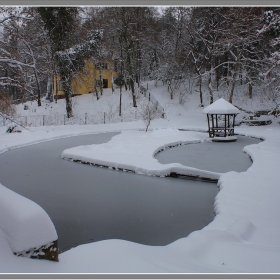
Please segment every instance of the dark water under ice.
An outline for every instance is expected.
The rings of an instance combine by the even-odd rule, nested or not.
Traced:
[[[62,151],[68,148],[80,145],[99,144],[109,141],[116,133],[104,133],[84,136],[79,136],[61,139],[24,147],[0,154],[0,181],[3,185],[20,194],[36,202],[48,213],[54,224],[58,234],[60,251],[63,252],[78,245],[109,239],[122,239],[153,246],[166,245],[193,232],[202,228],[212,221],[214,217],[213,209],[214,199],[218,191],[216,184],[204,182],[171,178],[165,178],[151,177],[70,162],[60,158]],[[204,154],[197,153],[198,160]],[[211,170],[210,166],[205,166],[206,170]],[[199,144],[194,145],[187,145],[197,148]],[[172,148],[168,152],[172,154]],[[232,155],[236,152],[234,148]],[[227,146],[233,143],[226,143]]]

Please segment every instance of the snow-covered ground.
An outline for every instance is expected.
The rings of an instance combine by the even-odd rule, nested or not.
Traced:
[[[114,95],[111,89],[104,89],[103,95],[99,97],[99,101],[92,93],[73,97],[72,102],[73,116],[70,120],[66,118],[65,109],[65,99],[58,99],[57,102],[50,103],[49,101],[42,97],[42,106],[38,107],[36,100],[17,105],[17,120],[25,126],[29,126],[36,127],[40,126],[74,124],[94,124],[123,122],[139,120],[140,116],[138,112],[132,105],[131,93],[128,91],[122,90],[121,106],[122,117],[119,116],[119,111],[120,95],[118,89]],[[144,96],[138,92],[137,97],[137,103],[143,102]],[[3,122],[0,118],[0,124]]]
[[[0,194],[1,192],[0,201],[0,226],[6,236],[7,241],[13,251],[18,253],[26,251],[32,248],[40,248],[41,246],[57,240],[58,236],[51,220],[44,210],[38,205],[32,201],[26,198],[24,198],[18,194],[4,187],[0,183]]]
[[[250,155],[253,160],[252,166],[245,172],[230,172],[222,174],[218,183],[220,190],[215,200],[214,208],[216,213],[214,221],[204,228],[166,246],[146,246],[122,240],[108,240],[79,246],[61,254],[58,263],[48,261],[23,258],[14,256],[7,240],[7,236],[0,223],[0,273],[7,273],[150,273],[280,273],[280,267],[280,186],[279,182],[280,150],[280,125],[275,122],[269,126],[257,127],[241,126],[236,128],[237,133],[266,139],[262,143],[245,147],[244,151]],[[151,160],[153,151],[168,143],[174,134],[182,135],[181,141],[200,141],[204,138],[198,133],[176,133],[178,128],[189,130],[206,131],[207,127],[206,117],[199,106],[198,95],[189,96],[184,106],[178,104],[177,97],[171,102],[163,86],[154,88],[151,82],[149,87],[151,91],[165,109],[167,115],[165,119],[153,120],[150,129],[162,129],[155,132],[137,132],[147,138],[152,138],[158,133],[166,134],[166,140],[162,142],[151,141],[152,145],[149,155]],[[120,135],[133,135],[130,130],[144,129],[143,121],[110,124],[32,127],[19,133],[5,134],[5,128],[0,127],[0,153],[9,149],[62,137],[111,131],[126,131]],[[149,156],[137,146],[137,155]],[[5,216],[2,210],[0,215]]]

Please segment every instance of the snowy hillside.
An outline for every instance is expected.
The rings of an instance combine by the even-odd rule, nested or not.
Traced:
[[[123,121],[128,121],[137,120],[139,117],[135,109],[132,105],[131,93],[128,91],[123,91],[121,102],[122,117],[119,116],[120,96],[119,91],[113,94],[111,89],[104,89],[103,95],[97,100],[96,96],[92,94],[88,94],[77,96],[72,98],[72,101],[74,116],[71,120],[68,120],[65,115],[65,99],[58,99],[57,103],[55,102],[50,103],[48,100],[42,100],[42,106],[38,107],[36,100],[27,102],[16,106],[18,118],[24,125],[31,126],[54,125],[64,124],[65,122],[71,124],[88,124],[111,123]],[[143,102],[143,96],[139,94],[138,102]]]
[[[199,96],[195,88],[189,91],[182,87],[174,92],[173,100],[170,97],[170,93],[167,88],[160,82],[156,83],[152,81],[143,83],[144,88],[148,88],[145,95],[141,93],[137,88],[137,108],[132,106],[132,97],[130,91],[122,90],[121,103],[121,117],[120,114],[120,91],[118,87],[112,95],[112,89],[104,89],[104,93],[98,100],[94,94],[86,94],[72,98],[74,117],[67,119],[64,99],[58,99],[57,103],[42,99],[42,106],[38,107],[36,100],[16,105],[17,121],[24,126],[32,127],[49,126],[82,124],[103,124],[136,121],[141,119],[142,104],[146,102],[150,99],[154,105],[159,104],[160,108],[164,111],[164,117],[171,122],[173,119],[191,121],[194,123],[202,117]],[[270,100],[265,100],[263,96],[258,94],[251,99],[247,95],[239,94],[247,88],[244,86],[238,86],[239,91],[234,95],[233,104],[242,110],[238,115],[236,120],[238,125],[244,118],[249,118],[250,112],[263,111],[267,114],[273,107]],[[228,94],[226,88],[213,92],[214,100],[221,98],[228,99]],[[203,88],[203,103],[204,107],[209,105],[209,96],[207,88]],[[278,122],[278,119],[271,115],[262,116],[263,119]],[[11,121],[0,118],[0,125],[6,125]]]

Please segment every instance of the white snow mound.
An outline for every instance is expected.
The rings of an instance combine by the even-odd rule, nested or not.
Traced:
[[[34,248],[38,248],[58,239],[58,237],[54,226],[49,216],[38,204],[10,190],[0,184],[0,228],[5,234],[7,240],[13,252],[22,252]]]

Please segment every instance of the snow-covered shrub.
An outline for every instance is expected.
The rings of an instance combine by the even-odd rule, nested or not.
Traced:
[[[118,106],[116,104],[115,105],[113,101],[109,100],[107,102],[107,111],[108,121],[111,122],[109,121],[114,121],[115,118],[117,114],[118,110]]]
[[[146,128],[145,132],[146,131],[147,132],[149,126],[152,120],[158,117],[160,117],[160,114],[157,109],[155,105],[148,101],[144,101],[144,102],[140,104],[140,108],[138,111],[141,117],[141,118],[145,124]]]
[[[187,96],[187,92],[185,91],[180,91],[179,94],[179,103],[180,105],[184,105],[186,102],[188,98]]]
[[[6,133],[10,133],[19,132],[20,134],[21,130],[15,123],[12,123],[8,125],[6,131]]]

